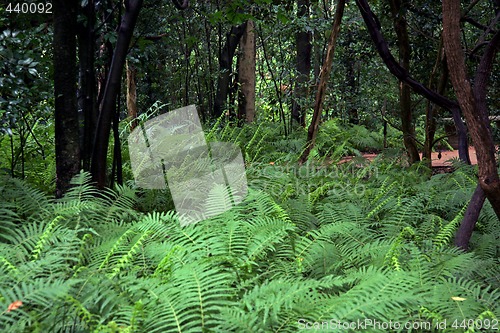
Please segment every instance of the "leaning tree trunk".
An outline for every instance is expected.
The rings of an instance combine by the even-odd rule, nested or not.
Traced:
[[[403,134],[403,140],[409,159],[410,165],[420,160],[419,154],[415,138],[415,130],[412,123],[411,96],[411,87],[403,82],[399,82],[399,88],[401,127]],[[391,0],[390,5],[393,18],[394,27],[397,35],[397,42],[399,50],[400,62],[401,67],[409,72],[411,55],[409,38],[407,28],[406,18],[401,0]],[[407,6],[407,0],[403,0]]]
[[[72,177],[78,173],[80,169],[79,121],[78,117],[76,91],[77,87],[76,83],[77,77],[76,52],[77,12],[78,0],[53,0],[54,14],[54,35],[53,39],[54,55],[54,83],[55,105],[55,140],[56,162],[56,197],[61,197],[69,188]]]
[[[488,79],[496,53],[500,45],[500,31],[496,32],[493,38],[488,44],[478,66],[474,80],[475,84],[473,89],[468,77],[464,53],[462,49],[460,24],[461,12],[460,0],[443,0],[443,39],[451,81],[461,108],[464,114],[477,155],[479,172],[478,173],[479,183],[499,219],[500,219],[500,181],[495,158],[495,148],[488,113],[486,98]]]
[[[325,60],[321,71],[318,89],[316,96],[312,121],[308,129],[307,145],[302,154],[299,160],[299,164],[302,164],[306,162],[312,149],[313,149],[319,126],[320,118],[325,97],[328,80],[330,75],[337,38],[339,34],[341,22],[342,19],[346,1],[344,0],[338,0],[334,18],[334,22],[328,43],[326,59]]]
[[[238,110],[239,119],[244,119],[249,123],[254,121],[255,115],[255,100],[256,94],[255,90],[256,86],[256,67],[255,24],[253,20],[248,20],[246,24],[246,28],[240,42],[241,55],[239,63],[238,74],[238,80],[240,84]]]
[[[114,52],[110,72],[108,76],[101,105],[94,144],[92,158],[91,170],[94,181],[96,181],[98,186],[102,188],[106,186],[107,166],[107,156],[111,126],[114,114],[115,106],[116,101],[120,87],[122,74],[128,49],[133,33],[134,28],[143,2],[143,0],[128,0],[126,3],[125,13],[119,28],[117,43]]]

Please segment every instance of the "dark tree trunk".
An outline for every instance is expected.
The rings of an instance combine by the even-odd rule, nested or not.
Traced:
[[[246,28],[246,22],[238,26],[233,26],[226,37],[226,42],[223,47],[219,59],[219,75],[216,96],[214,103],[213,117],[220,117],[224,110],[228,94],[232,69],[232,65],[235,52],[239,42]]]
[[[308,87],[311,69],[311,51],[312,47],[311,40],[312,35],[311,32],[303,31],[298,31],[295,36],[296,42],[296,63],[297,77],[293,91],[292,114],[292,119],[305,128],[305,113],[307,106],[303,104],[307,97]],[[297,0],[298,10],[297,16],[300,18],[307,17],[309,13],[309,0]]]
[[[96,39],[94,31],[95,19],[95,0],[89,0],[87,4],[83,9],[83,14],[86,18],[85,23],[80,24],[78,36],[79,61],[80,65],[80,92],[79,96],[81,100],[80,104],[83,112],[84,122],[82,139],[83,141],[81,148],[83,169],[89,172],[92,150],[92,146],[95,135],[95,131],[97,120],[96,88],[95,63],[95,47]]]
[[[346,107],[347,115],[349,123],[354,124],[359,124],[359,117],[357,109],[355,102],[358,98],[356,97],[357,89],[356,71],[355,68],[356,63],[355,50],[349,46],[354,43],[353,32],[349,30],[346,33],[347,56],[345,57],[346,75],[346,80],[344,94],[346,102],[347,100]]]
[[[500,181],[495,156],[495,147],[489,120],[486,99],[488,78],[491,71],[494,58],[500,46],[500,31],[496,32],[492,39],[488,44],[479,64],[474,79],[475,84],[473,88],[469,81],[465,59],[465,55],[462,49],[460,24],[461,12],[460,0],[443,0],[443,39],[451,81],[459,103],[467,122],[478,160],[478,173],[479,183],[499,219],[500,219]]]
[[[435,104],[451,112],[457,131],[459,138],[459,158],[466,163],[471,163],[468,155],[467,130],[461,118],[460,107],[456,102],[445,97],[426,87],[409,75],[409,74],[404,68],[400,66],[392,55],[390,51],[387,43],[383,37],[380,30],[380,26],[376,17],[369,7],[367,0],[355,0],[367,27],[369,32],[377,50],[390,72],[400,80],[408,85],[417,93],[423,96]]]
[[[121,78],[129,45],[132,37],[134,28],[143,2],[143,0],[128,0],[126,3],[125,13],[119,28],[117,43],[114,52],[110,72],[108,76],[101,105],[94,144],[91,169],[94,181],[96,181],[99,187],[102,188],[106,186],[107,163],[107,155],[109,144],[109,137],[117,98],[121,82]]]
[[[485,194],[480,185],[477,186],[468,205],[468,206],[461,224],[456,234],[455,241],[455,245],[463,249],[464,250],[468,250],[469,244],[470,239],[482,208],[486,197]]]
[[[77,89],[76,41],[77,27],[77,14],[78,0],[53,0],[54,16],[54,36],[53,40],[54,54],[54,82],[55,104],[55,140],[56,162],[56,196],[61,197],[69,188],[72,177],[80,171],[80,155],[79,124],[76,93]]]
[[[415,138],[415,131],[412,122],[411,97],[411,87],[403,82],[400,82],[399,87],[401,126],[403,134],[403,140],[409,159],[410,165],[420,160],[419,154]],[[400,66],[408,72],[410,69],[411,52],[406,19],[405,10],[403,7],[408,5],[407,0],[403,0],[403,4],[401,0],[391,0],[390,4],[393,20],[394,28],[397,35],[397,42],[399,50]]]
[[[207,46],[206,50],[208,55],[208,76],[206,79],[206,91],[208,91],[208,112],[212,112],[214,103],[213,101],[215,96],[214,89],[213,69],[214,69],[212,57],[212,45],[211,41],[212,27],[207,19],[205,19],[205,38],[207,42]],[[209,116],[209,113],[204,116]]]
[[[432,162],[431,158],[432,154],[432,150],[435,143],[434,141],[436,129],[436,116],[439,111],[439,107],[436,106],[428,100],[427,102],[426,111],[425,140],[423,149],[422,158],[426,162],[428,167],[432,168]],[[439,94],[444,95],[446,88],[446,84],[448,81],[448,73],[447,68],[442,50],[442,45],[440,45],[435,64],[429,79],[429,87],[436,87]],[[441,70],[441,74],[437,83],[434,83],[436,75]]]
[[[308,134],[307,145],[302,154],[299,160],[299,164],[302,164],[306,162],[312,149],[313,149],[319,126],[320,119],[328,81],[330,75],[337,38],[340,32],[340,28],[346,1],[344,0],[338,0],[331,34],[328,42],[327,53],[320,75],[320,79],[315,101],[313,117],[310,125],[308,129]]]

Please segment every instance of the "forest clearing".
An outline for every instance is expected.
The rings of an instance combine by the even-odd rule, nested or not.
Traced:
[[[500,328],[500,60],[500,0],[379,0],[251,0],[27,0],[0,3],[0,332],[82,333],[257,332],[498,332]]]

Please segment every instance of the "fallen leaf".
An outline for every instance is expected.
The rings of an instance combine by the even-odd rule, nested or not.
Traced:
[[[18,309],[19,307],[23,305],[22,301],[18,300],[17,300],[13,302],[8,306],[7,311],[7,312],[11,312],[10,311]]]

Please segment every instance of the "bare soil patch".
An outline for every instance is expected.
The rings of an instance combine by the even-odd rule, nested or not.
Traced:
[[[448,171],[452,165],[451,160],[459,158],[458,150],[446,150],[439,152],[433,152],[431,156],[433,168],[436,168]],[[469,154],[471,162],[473,165],[477,164],[477,160],[475,148],[471,146],[469,149]],[[379,155],[375,153],[363,153],[363,157],[371,161]],[[352,160],[354,156],[349,156],[342,158],[339,162],[340,164],[348,162]],[[419,156],[422,157],[422,154]]]

